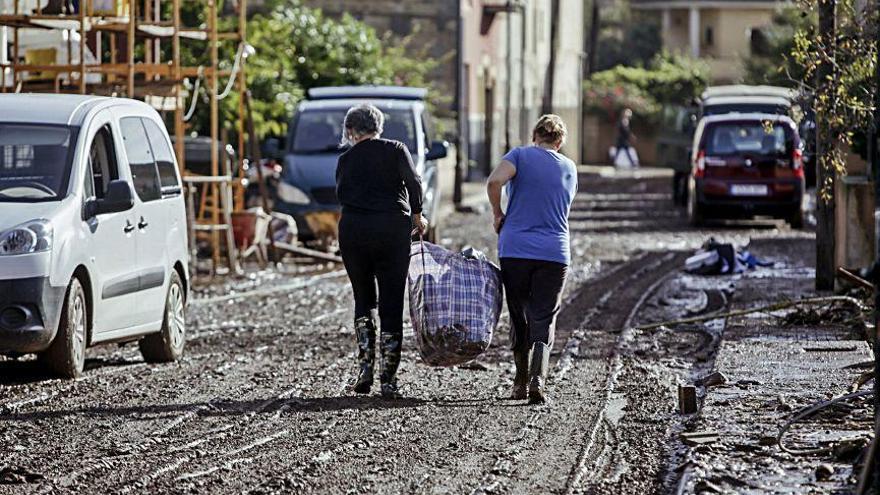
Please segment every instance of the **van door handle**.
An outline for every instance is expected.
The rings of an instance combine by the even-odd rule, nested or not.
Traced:
[[[128,219],[125,226],[124,227],[124,231],[127,235],[128,234],[134,231],[135,227]]]
[[[138,224],[138,229],[142,230],[147,228],[149,224],[145,220],[142,216]]]

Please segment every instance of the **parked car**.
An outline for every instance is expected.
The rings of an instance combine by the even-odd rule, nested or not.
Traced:
[[[739,217],[757,215],[769,215],[787,220],[795,229],[803,226],[803,201],[805,187],[802,144],[795,124],[791,118],[772,114],[729,114],[703,118],[698,125],[693,142],[692,169],[689,179],[688,215],[693,225],[699,225],[709,218]]]
[[[34,353],[54,372],[70,379],[82,374],[86,348],[99,343],[138,341],[144,358],[150,362],[173,361],[182,355],[185,343],[185,309],[188,293],[186,218],[178,168],[166,129],[158,113],[142,102],[127,99],[69,95],[38,95],[0,94],[0,353],[11,355]]]
[[[281,151],[278,141],[268,141],[264,154],[268,156],[283,156],[283,169],[276,195],[275,209],[296,219],[300,239],[307,240],[328,235],[327,230],[335,227],[335,217],[341,209],[336,196],[335,175],[338,155],[346,149],[341,146],[343,121],[348,108],[363,103],[372,103],[385,113],[384,138],[401,141],[408,147],[417,170],[422,178],[424,198],[424,212],[429,221],[428,240],[438,240],[440,193],[438,178],[437,161],[447,155],[448,143],[433,139],[431,132],[431,117],[425,103],[426,90],[417,88],[374,86],[315,88],[309,91],[307,100],[300,103],[291,123],[286,143]]]
[[[662,163],[674,169],[673,186],[673,199],[676,204],[684,206],[688,203],[687,185],[690,163],[677,161],[684,157],[690,157],[692,153],[691,145],[697,124],[703,117],[716,115],[758,113],[792,116],[796,93],[793,89],[771,86],[735,85],[712,86],[705,90],[692,108],[689,121],[683,122],[668,121],[663,124],[661,133],[662,139],[658,141],[658,155]]]

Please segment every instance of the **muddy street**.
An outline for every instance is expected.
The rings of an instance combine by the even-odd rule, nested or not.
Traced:
[[[625,330],[636,323],[682,316],[682,306],[657,303],[676,284],[685,302],[705,299],[686,314],[712,312],[727,305],[726,281],[710,286],[679,276],[684,258],[711,236],[740,245],[759,239],[809,240],[813,235],[776,221],[750,221],[696,230],[688,227],[684,213],[672,206],[667,174],[583,167],[572,219],[572,268],[552,355],[549,405],[534,407],[506,399],[514,375],[505,314],[489,351],[477,361],[451,369],[431,368],[420,361],[408,326],[400,378],[404,399],[395,401],[353,395],[347,388],[355,376],[351,290],[341,266],[324,265],[289,273],[265,273],[196,290],[188,310],[186,357],[171,365],[144,364],[135,345],[90,348],[83,379],[62,381],[45,376],[32,358],[0,360],[0,479],[0,493],[526,493],[669,493],[676,484],[675,377],[710,368],[717,339],[697,333],[636,335]],[[467,199],[475,213],[448,213],[441,226],[442,243],[451,250],[470,245],[495,255],[491,216],[477,187]]]

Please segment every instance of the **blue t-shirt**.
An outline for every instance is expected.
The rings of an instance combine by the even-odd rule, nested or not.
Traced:
[[[499,236],[499,258],[521,258],[570,264],[570,247],[568,219],[572,202],[577,191],[577,170],[575,164],[563,154],[535,146],[513,148],[504,158],[516,167],[516,174],[506,187],[509,200],[504,224]]]

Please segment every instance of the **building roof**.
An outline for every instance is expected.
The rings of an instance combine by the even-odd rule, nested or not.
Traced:
[[[742,8],[773,9],[777,8],[780,4],[791,3],[786,0],[631,0],[630,4],[633,9],[651,10],[655,10],[671,8],[688,8],[692,7],[711,8],[729,8],[733,9]]]
[[[105,97],[82,95],[60,94],[0,94],[0,121],[6,122],[51,124],[60,125],[70,125],[79,124],[78,119],[82,118],[87,110],[98,104],[111,98]]]

